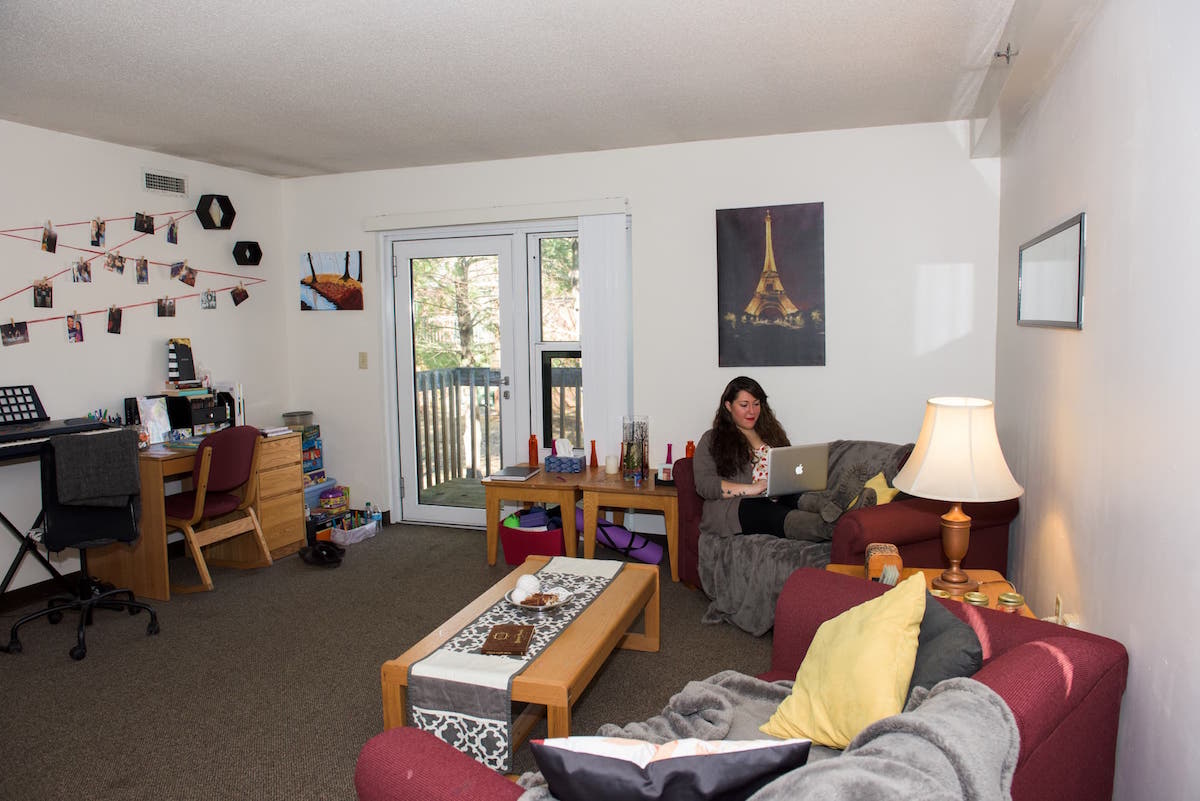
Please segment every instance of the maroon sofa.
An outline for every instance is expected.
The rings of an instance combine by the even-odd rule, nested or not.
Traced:
[[[1092,801],[1111,797],[1120,706],[1129,663],[1125,647],[1110,639],[1009,613],[971,607],[955,601],[941,602],[976,631],[983,645],[984,665],[973,677],[991,688],[1011,707],[1020,735],[1020,752],[1011,790],[1014,801]],[[376,735],[362,748],[354,775],[359,801],[515,801],[523,792],[522,788],[420,729],[401,727]],[[793,679],[820,623],[884,591],[884,585],[805,567],[791,575],[780,594],[776,610],[771,667],[759,677],[768,680]]]
[[[882,505],[849,511],[839,516],[833,532],[831,562],[837,564],[864,564],[866,545],[875,542],[895,543],[905,565],[915,567],[947,567],[941,540],[941,517],[949,508],[949,503],[913,498],[907,498]],[[1019,502],[1015,499],[996,503],[964,504],[964,512],[972,517],[969,551],[963,562],[963,568],[993,569],[1007,575],[1009,525],[1019,512]],[[692,459],[684,457],[673,464],[673,478],[678,492],[679,576],[681,581],[695,588],[701,587],[698,564],[699,529],[703,499],[695,492]]]

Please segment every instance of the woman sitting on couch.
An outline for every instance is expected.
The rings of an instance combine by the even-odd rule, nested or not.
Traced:
[[[770,448],[791,445],[788,436],[768,405],[766,393],[758,382],[749,377],[739,376],[728,383],[724,390],[710,430],[701,437],[694,456],[694,476],[696,491],[704,500],[700,528],[700,532],[717,535],[738,534],[766,534],[778,537],[797,536],[801,529],[796,505],[799,495],[790,495],[772,499],[765,497],[767,452]]]

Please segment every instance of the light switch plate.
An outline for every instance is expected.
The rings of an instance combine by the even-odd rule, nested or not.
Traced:
[[[358,352],[358,367],[363,370],[367,369],[368,361],[367,356],[367,352]]]

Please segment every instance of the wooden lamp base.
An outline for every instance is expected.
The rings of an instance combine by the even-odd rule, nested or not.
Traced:
[[[953,595],[958,595],[978,590],[979,582],[971,580],[961,568],[961,562],[968,550],[971,518],[963,512],[961,503],[955,502],[947,513],[941,517],[941,532],[944,552],[951,566],[931,582],[934,588],[945,590]]]

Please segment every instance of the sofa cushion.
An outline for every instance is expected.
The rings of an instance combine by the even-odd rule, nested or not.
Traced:
[[[582,801],[599,798],[618,798],[633,801],[691,801],[695,799],[742,801],[780,775],[805,764],[810,746],[809,740],[706,741],[691,738],[656,744],[640,740],[603,737],[570,737],[530,741],[531,750],[553,796],[561,801]]]
[[[887,504],[900,494],[900,490],[890,486],[886,475],[881,471],[867,481],[862,490],[850,503],[847,509],[862,508],[877,505]]]
[[[901,712],[906,698],[918,647],[919,626],[925,611],[926,584],[924,574],[915,574],[880,596],[853,607],[820,625],[797,673],[792,692],[760,730],[775,737],[806,737],[821,745],[844,749],[858,732],[876,720]]]
[[[934,597],[926,594],[925,610],[921,623],[915,662],[909,687],[908,696],[917,687],[931,688],[940,681],[951,678],[972,676],[982,665],[982,646],[978,636],[972,628],[956,616]]]

